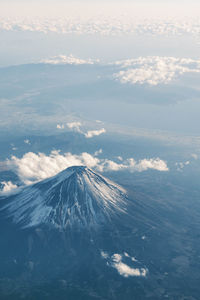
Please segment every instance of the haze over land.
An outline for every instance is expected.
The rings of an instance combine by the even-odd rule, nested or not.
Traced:
[[[184,299],[198,300],[200,255],[199,240],[199,204],[200,146],[199,123],[200,99],[199,87],[200,73],[200,6],[198,1],[91,1],[29,1],[3,0],[0,4],[0,34],[1,38],[0,57],[0,237],[0,298],[7,300],[17,300],[23,298],[36,300],[73,299],[137,300]]]

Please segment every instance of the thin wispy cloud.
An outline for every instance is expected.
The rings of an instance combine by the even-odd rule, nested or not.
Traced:
[[[190,165],[192,163],[190,161],[186,161],[184,162],[176,162],[175,165],[177,169],[177,171],[183,171],[183,170],[185,167]]]
[[[106,133],[106,130],[103,128],[99,130],[95,130],[87,131],[87,133],[85,133],[85,137],[87,138],[91,138],[95,136],[98,136],[104,133]]]
[[[25,139],[27,140],[24,140],[24,143],[28,145],[32,144],[31,143],[29,139]]]
[[[60,64],[62,65],[66,64],[73,65],[88,65],[86,64],[92,65],[99,62],[99,60],[87,59],[83,59],[76,57],[71,54],[68,56],[64,55],[60,55],[56,56],[41,60],[40,62],[43,63],[47,64],[60,65]]]
[[[85,138],[92,138],[96,136],[98,136],[104,133],[106,133],[106,130],[103,128],[93,130],[83,131],[82,127],[83,127],[82,123],[80,122],[70,122],[66,124],[68,128],[72,131],[77,132],[85,136]]]

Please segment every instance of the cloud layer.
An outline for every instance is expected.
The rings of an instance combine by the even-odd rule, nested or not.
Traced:
[[[35,32],[50,33],[50,32],[62,34],[75,34],[79,35],[86,34],[92,35],[97,34],[104,35],[116,35],[127,34],[161,36],[173,36],[190,35],[199,37],[200,29],[200,25],[199,18],[190,17],[180,18],[175,17],[171,18],[167,17],[160,18],[156,17],[152,18],[139,18],[135,15],[125,15],[121,14],[116,17],[112,15],[98,15],[100,14],[88,17],[71,16],[52,18],[54,17],[48,18],[44,17],[40,18],[34,17],[30,19],[21,17],[9,18],[1,17],[0,22],[0,30],[9,31],[24,31]]]
[[[114,77],[122,83],[139,84],[147,84],[155,86],[159,84],[169,84],[172,80],[185,73],[200,73],[200,60],[188,59],[184,58],[164,57],[155,56],[153,57],[140,57],[136,59],[132,59],[124,61],[120,61],[116,62],[116,66],[121,66],[122,69],[118,72],[114,74]]]
[[[121,83],[138,84],[147,84],[152,86],[156,86],[160,84],[168,84],[177,78],[178,78],[184,74],[191,73],[195,74],[200,74],[200,59],[182,58],[170,57],[164,56],[149,56],[145,57],[141,57],[119,61],[112,63],[107,64],[111,66],[117,71],[113,74],[113,78]],[[47,59],[41,61],[42,63],[55,64],[72,64],[76,65],[85,64],[93,64],[100,63],[100,60],[94,60],[90,59],[86,60],[74,57],[73,55],[68,56],[60,55],[55,57]],[[79,127],[82,125],[80,123]]]
[[[169,170],[166,162],[158,158],[156,159],[144,159],[137,162],[132,158],[123,160],[119,163],[105,158],[100,158],[96,156],[103,151],[100,150],[93,155],[86,152],[84,152],[78,155],[70,153],[60,154],[60,151],[52,151],[48,156],[43,153],[38,153],[38,154],[31,152],[26,153],[22,158],[17,158],[16,156],[12,156],[10,160],[7,160],[7,167],[15,172],[19,177],[24,184],[30,184],[50,177],[55,175],[61,171],[69,167],[83,165],[93,169],[100,172],[119,171],[126,170],[130,172],[139,172],[146,171],[150,169],[165,172]]]

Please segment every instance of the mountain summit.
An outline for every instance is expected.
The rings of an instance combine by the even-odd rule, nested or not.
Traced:
[[[85,167],[71,167],[52,177],[22,189],[18,193],[0,199],[0,299],[11,300],[30,299],[63,300],[67,299],[90,300],[102,299],[106,300],[139,299],[159,300],[169,294],[170,300],[175,298],[171,294],[162,292],[170,286],[171,279],[167,280],[168,276],[163,276],[164,272],[170,272],[170,278],[175,279],[174,272],[176,265],[171,263],[173,257],[170,251],[174,250],[174,260],[178,262],[177,253],[181,253],[181,260],[187,252],[179,242],[175,248],[168,248],[171,242],[175,244],[177,238],[182,232],[182,223],[180,223],[180,232],[174,231],[174,224],[179,218],[179,214],[175,215],[169,209],[157,204],[151,197],[146,197],[129,189],[126,195],[125,190],[106,178]],[[161,278],[167,279],[160,294],[155,297],[153,293],[155,289],[160,291]],[[186,227],[185,232],[183,242],[188,232]],[[182,278],[182,271],[178,280]],[[180,270],[179,264],[176,270]]]
[[[3,208],[6,212],[8,217],[12,218],[13,222],[24,228],[32,227],[44,224],[50,225],[60,229],[72,228],[91,227],[93,228],[99,225],[104,224],[110,221],[113,215],[117,216],[121,213],[126,213],[126,193],[124,189],[88,168],[83,166],[77,166],[68,168],[55,176],[25,188],[18,194],[8,200],[7,204]]]

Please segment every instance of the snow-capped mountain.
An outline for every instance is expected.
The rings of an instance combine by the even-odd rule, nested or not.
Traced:
[[[126,213],[126,193],[124,189],[88,168],[83,166],[71,167],[65,170],[53,177],[23,189],[20,193],[10,198],[3,208],[7,216],[12,218],[13,222],[20,225],[23,228],[33,227],[43,224],[47,224],[62,229],[77,227],[81,227],[94,228],[99,225],[108,223],[111,219],[113,215],[115,216]]]
[[[53,177],[24,188],[17,193],[0,199],[0,299],[6,300],[35,299],[42,299],[53,300],[57,298],[61,300],[93,300],[100,299],[105,300],[140,299],[159,300],[166,297],[160,286],[161,278],[167,288],[176,277],[174,273],[175,268],[173,264],[171,269],[170,280],[165,283],[171,262],[171,252],[170,243],[175,241],[182,231],[182,225],[179,232],[174,232],[174,224],[179,216],[174,214],[168,209],[156,204],[153,199],[144,197],[134,192],[135,188],[126,191],[121,187],[100,175],[85,167],[71,167]],[[185,253],[181,244],[177,244],[174,253],[182,253],[181,260]],[[156,287],[159,292],[158,296],[153,294]],[[172,284],[172,292],[168,298],[175,299],[171,296],[174,292]],[[184,272],[180,272],[181,279]]]

